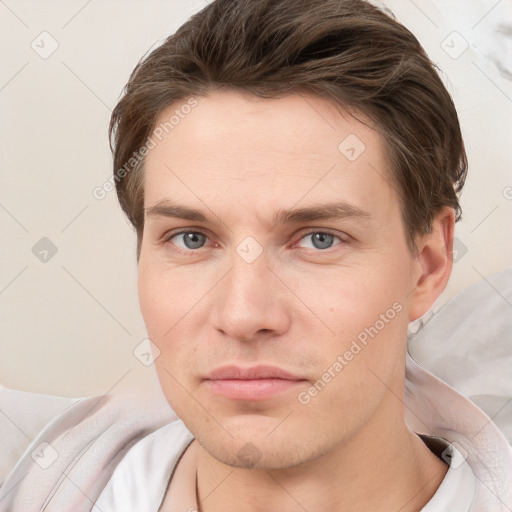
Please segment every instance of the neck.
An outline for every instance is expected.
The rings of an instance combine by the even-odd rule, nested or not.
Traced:
[[[380,421],[377,414],[355,436],[325,454],[298,466],[280,469],[260,470],[231,467],[220,462],[199,446],[198,451],[198,503],[200,512],[212,512],[220,510],[227,512],[239,511],[241,503],[246,512],[264,512],[277,509],[281,512],[295,512],[299,510],[320,510],[327,512],[346,510],[353,512],[399,510],[403,512],[418,511],[432,498],[449,468],[431,452],[419,437],[408,429],[403,420],[393,423]]]

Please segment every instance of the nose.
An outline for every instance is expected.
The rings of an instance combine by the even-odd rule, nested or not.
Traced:
[[[291,306],[289,292],[279,279],[271,267],[265,253],[261,254],[256,260],[249,263],[235,253],[233,257],[231,269],[217,287],[214,306],[214,322],[216,329],[229,338],[242,342],[258,341],[264,338],[276,336],[285,333],[290,325]]]

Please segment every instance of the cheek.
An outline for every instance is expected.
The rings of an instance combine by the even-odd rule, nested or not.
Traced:
[[[329,336],[330,341],[323,352],[324,370],[328,370],[337,360],[344,370],[336,372],[336,382],[332,387],[333,392],[340,385],[340,390],[350,388],[355,390],[354,398],[372,393],[376,386],[381,390],[383,381],[388,383],[399,370],[406,347],[408,320],[408,310],[410,299],[409,281],[407,277],[407,261],[403,258],[395,261],[368,262],[364,265],[355,265],[337,273],[336,279],[331,279],[328,294],[332,301],[331,305],[324,302],[323,311],[329,311],[329,315],[325,317],[327,323],[335,334]]]
[[[182,381],[192,373],[192,363],[197,360],[199,332],[205,322],[204,315],[206,302],[202,304],[201,302],[208,290],[208,282],[200,281],[181,269],[162,269],[155,265],[151,267],[143,263],[139,269],[138,286],[139,302],[141,311],[149,337],[160,351],[160,356],[157,360],[157,369],[160,374],[166,371],[171,373]]]
[[[374,326],[380,331],[390,332],[399,325],[403,328],[404,318],[399,313],[407,309],[410,298],[408,281],[405,277],[406,271],[399,265],[380,265],[367,262],[367,264],[355,265],[348,268],[339,268],[328,277],[323,284],[319,285],[318,281],[312,280],[310,284],[310,294],[305,296],[309,299],[308,304],[313,310],[325,315],[326,322],[341,339],[350,339],[358,336],[358,334]]]
[[[369,305],[367,301],[354,304],[351,310],[340,314],[335,341],[324,347],[322,358],[323,362],[318,366],[317,380],[299,397],[303,413],[316,418],[326,431],[343,428],[348,433],[369,419],[381,402],[389,389],[393,389],[397,396],[401,396],[398,384],[403,370],[403,356],[405,349],[407,325],[407,316],[401,303],[397,301],[390,304],[385,300],[381,302],[375,301]]]
[[[156,338],[161,340],[171,334],[180,319],[189,314],[193,315],[193,306],[197,304],[201,297],[201,291],[193,279],[183,275],[182,271],[177,268],[162,269],[158,264],[148,264],[142,263],[139,268],[138,285],[139,302],[141,311],[148,330],[154,334]]]
[[[168,341],[174,333],[178,321],[180,316],[180,303],[178,299],[179,294],[176,291],[176,286],[169,287],[166,281],[159,272],[147,267],[143,265],[139,267],[138,286],[139,303],[141,311],[146,327],[148,335],[152,342],[157,346],[160,351],[160,356],[157,360],[157,369],[165,357],[169,345]]]
[[[195,384],[192,380],[193,370],[191,362],[197,360],[198,347],[192,341],[197,338],[190,332],[186,332],[186,327],[191,325],[186,321],[192,313],[189,303],[194,297],[188,297],[182,290],[182,283],[177,274],[171,271],[165,272],[146,267],[144,263],[139,267],[138,290],[140,307],[149,338],[160,349],[159,357],[155,359],[155,366],[163,393],[173,410],[179,415],[185,415],[190,407],[190,398],[185,388],[192,389]]]
[[[141,272],[139,275],[138,286],[139,302],[142,315],[147,328],[149,337],[160,346],[159,341],[162,335],[171,327],[172,315],[172,300],[168,294],[163,290],[159,281],[153,273],[149,272]]]

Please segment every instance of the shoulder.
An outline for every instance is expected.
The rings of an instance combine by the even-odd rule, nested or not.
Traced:
[[[181,420],[176,420],[149,434],[134,445],[119,464],[101,495],[100,495],[92,512],[107,510],[157,510],[164,496],[168,482],[177,463],[181,456],[192,441],[193,437]]]
[[[94,396],[74,400],[54,416],[30,442],[12,470],[7,476],[0,490],[0,503],[5,509],[13,512],[30,509],[48,507],[55,510],[70,510],[69,503],[76,503],[74,510],[83,510],[77,505],[87,500],[88,506],[100,494],[112,475],[116,467],[126,454],[137,442],[161,427],[176,420],[176,414],[157,396],[150,398],[147,393]]]
[[[27,448],[43,428],[56,417],[79,399],[66,397],[49,395],[11,389],[0,384],[0,454],[0,485]]]
[[[446,440],[463,455],[461,467],[469,466],[475,476],[475,496],[472,510],[494,510],[503,503],[512,506],[512,448],[510,444],[512,425],[507,409],[512,403],[512,378],[510,372],[512,361],[512,317],[509,312],[512,301],[512,270],[508,269],[471,286],[453,298],[435,314],[431,314],[409,342],[405,391],[408,423],[415,431],[438,436]],[[483,503],[488,508],[479,508]]]

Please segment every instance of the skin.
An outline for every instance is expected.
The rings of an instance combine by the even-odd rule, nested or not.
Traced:
[[[409,511],[418,510],[433,496],[448,469],[404,423],[404,375],[408,323],[426,312],[445,287],[450,273],[454,218],[452,209],[441,210],[430,234],[417,238],[417,254],[409,250],[397,193],[387,162],[381,137],[368,120],[364,125],[327,100],[313,95],[299,93],[267,100],[227,88],[197,99],[199,104],[148,154],[145,166],[145,223],[139,263],[139,299],[148,334],[161,353],[155,363],[162,388],[169,403],[195,437],[200,508],[204,511],[269,511]],[[213,392],[205,378],[209,372],[227,363],[245,367],[263,363],[280,367],[304,380],[289,390],[262,401],[228,399]],[[280,209],[297,208],[342,201],[365,212],[368,216],[273,225],[273,213]],[[298,393],[307,393],[364,329],[374,325],[395,303],[401,310],[306,404],[299,402]],[[147,209],[167,201],[202,210],[220,225],[150,214]],[[355,134],[366,146],[362,154],[351,162],[337,148],[349,134]],[[263,252],[250,264],[237,253],[237,246],[249,236],[254,238]],[[171,236],[182,229],[203,234],[189,243],[184,235]],[[171,105],[156,123],[167,120],[177,106]],[[335,236],[316,242],[314,234],[327,232]],[[250,450],[253,458],[240,456]]]

